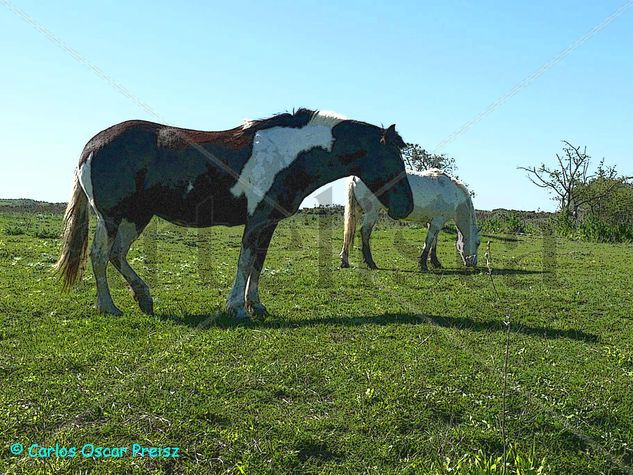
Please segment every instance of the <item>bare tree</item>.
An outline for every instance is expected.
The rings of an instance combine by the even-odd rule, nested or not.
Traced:
[[[604,158],[600,163],[595,173],[590,174],[589,169],[591,161],[585,147],[575,146],[564,140],[563,145],[563,155],[556,153],[557,167],[549,167],[542,163],[537,167],[517,167],[528,172],[527,178],[537,186],[545,189],[554,194],[554,199],[558,201],[562,212],[576,220],[581,208],[585,205],[605,197],[614,191],[619,185],[628,180],[628,177],[618,177],[615,166],[604,166]],[[590,187],[586,185],[596,180],[602,181],[606,185],[601,187]]]

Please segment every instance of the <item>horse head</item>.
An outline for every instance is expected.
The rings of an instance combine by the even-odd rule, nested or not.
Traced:
[[[413,200],[401,153],[406,144],[395,129],[395,123],[385,129],[378,128],[373,140],[366,144],[368,154],[359,162],[356,174],[387,209],[388,215],[394,219],[400,219],[409,215],[413,210]]]
[[[458,225],[458,237],[456,242],[456,246],[464,264],[468,267],[476,267],[478,260],[478,250],[480,243],[479,231],[475,223],[468,226],[464,226],[460,229]]]

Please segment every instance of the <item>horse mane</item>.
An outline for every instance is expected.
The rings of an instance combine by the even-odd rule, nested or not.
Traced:
[[[268,118],[252,120],[245,120],[241,127],[238,127],[238,134],[250,133],[265,129],[276,127],[282,127],[301,128],[307,125],[323,125],[331,127],[346,119],[344,116],[330,111],[325,111],[313,110],[305,108],[300,108],[290,113],[288,112],[276,114]]]

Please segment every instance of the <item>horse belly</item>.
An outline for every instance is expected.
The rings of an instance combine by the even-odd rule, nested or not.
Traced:
[[[229,191],[236,179],[208,160],[206,156],[193,149],[177,152],[163,152],[159,154],[153,168],[148,171],[144,194],[155,195],[150,206],[155,208],[154,214],[176,224],[194,227],[206,227],[216,225],[238,225],[246,223],[246,201],[244,197],[238,199]],[[222,156],[218,151],[213,151],[214,155]]]
[[[190,227],[206,227],[218,225],[234,226],[246,223],[246,198],[237,199],[230,194],[227,189],[217,189],[213,190],[205,189],[198,189],[189,181],[188,183],[173,190],[161,199],[154,213],[160,217],[178,225]]]
[[[437,217],[447,215],[446,205],[439,200],[434,200],[433,202],[421,204],[415,203],[413,212],[404,219],[405,221],[421,223],[425,224]]]

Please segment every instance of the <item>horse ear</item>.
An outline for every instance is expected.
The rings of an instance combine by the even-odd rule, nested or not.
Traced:
[[[395,130],[395,124],[391,124],[386,130],[383,125],[383,129],[380,141],[381,144],[393,143],[392,139],[397,133]]]
[[[381,139],[381,143],[384,144],[388,143],[396,146],[401,149],[407,146],[403,140],[397,132],[395,128],[395,124],[391,124],[387,129],[383,131],[383,134]]]

